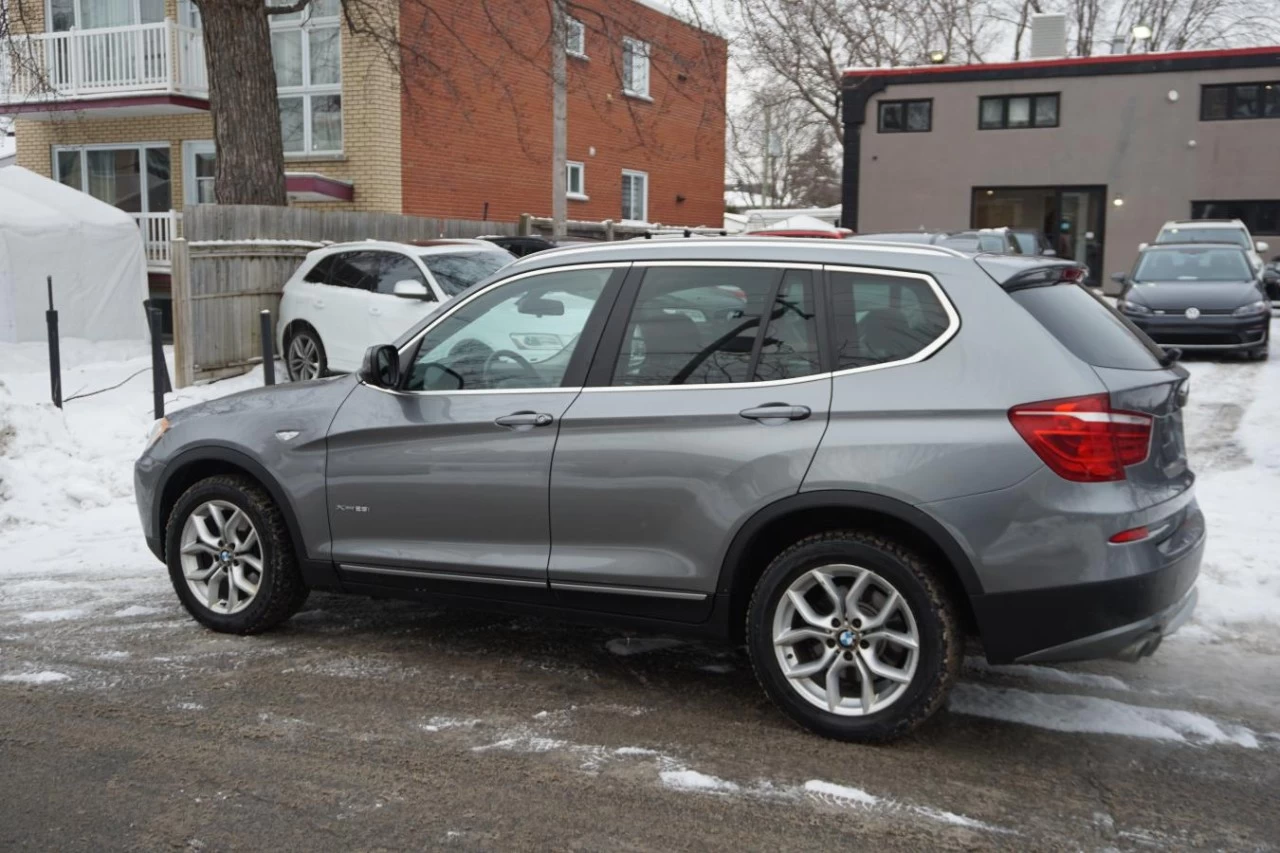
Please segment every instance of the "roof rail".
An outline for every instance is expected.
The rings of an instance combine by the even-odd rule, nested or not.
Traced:
[[[646,230],[643,236],[644,239],[665,238],[689,238],[695,236],[729,236],[728,230],[722,228],[718,229],[707,227],[696,227],[694,228],[670,228],[666,229],[660,228]]]

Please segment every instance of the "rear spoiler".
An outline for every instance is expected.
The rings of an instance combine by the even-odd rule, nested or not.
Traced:
[[[1068,260],[1025,256],[984,254],[975,257],[976,263],[998,284],[1005,290],[1010,292],[1030,287],[1044,286],[1067,282],[1084,283],[1086,269],[1076,262]]]

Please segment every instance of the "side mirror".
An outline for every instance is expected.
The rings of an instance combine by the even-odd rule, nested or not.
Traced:
[[[1146,242],[1141,242],[1138,247],[1140,251],[1143,250],[1149,246],[1150,244]]]
[[[1268,251],[1269,247],[1268,243],[1264,241],[1256,241],[1256,249],[1259,253]]]
[[[398,297],[423,300],[430,299],[430,294],[427,288],[420,282],[413,280],[402,280],[395,283],[393,290],[393,294]]]
[[[1114,282],[1121,284],[1125,283],[1127,279],[1126,273],[1121,272],[1118,272],[1111,274],[1110,278]]]
[[[374,387],[383,388],[397,388],[400,381],[400,366],[399,353],[395,347],[390,345],[376,345],[367,349],[358,375],[361,381]]]

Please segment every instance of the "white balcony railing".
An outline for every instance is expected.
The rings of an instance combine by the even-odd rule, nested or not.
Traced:
[[[16,36],[0,42],[0,105],[156,93],[182,94],[206,98],[208,88],[202,31],[167,20],[154,24]]]
[[[174,237],[181,236],[181,214],[173,210],[159,213],[135,213],[131,214],[137,223],[141,232],[149,270],[168,270],[172,267],[171,256],[171,241]]]

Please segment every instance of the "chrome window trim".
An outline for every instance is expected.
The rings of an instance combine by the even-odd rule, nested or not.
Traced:
[[[946,293],[933,276],[925,273],[901,271],[892,271],[873,268],[828,264],[823,266],[826,272],[847,272],[915,279],[923,281],[931,288],[948,318],[948,326],[940,335],[918,352],[908,358],[878,364],[833,371],[831,376],[839,377],[917,363],[926,359],[946,345],[960,329],[960,318]]]
[[[550,587],[554,590],[629,595],[695,601],[705,601],[708,594],[702,593],[655,589],[559,581],[550,581]]]

